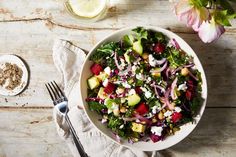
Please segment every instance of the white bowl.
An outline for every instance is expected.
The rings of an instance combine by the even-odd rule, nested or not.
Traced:
[[[175,135],[169,136],[162,141],[154,143],[150,140],[149,142],[139,142],[132,144],[125,140],[121,140],[121,143],[118,143],[114,138],[110,129],[106,127],[107,126],[103,124],[97,119],[101,119],[101,116],[95,112],[91,111],[90,110],[85,100],[87,96],[87,80],[92,74],[90,71],[90,67],[92,64],[92,62],[88,60],[91,54],[95,53],[97,48],[104,43],[115,41],[119,41],[124,35],[129,34],[136,27],[130,27],[119,30],[106,37],[95,45],[91,50],[87,56],[85,61],[82,67],[80,78],[80,88],[82,104],[84,105],[85,111],[89,119],[94,126],[101,132],[106,136],[115,142],[119,144],[127,147],[136,149],[144,151],[149,151],[160,150],[168,148],[176,144],[182,140],[190,134],[194,129],[197,125],[200,120],[205,109],[207,97],[207,84],[205,74],[202,66],[197,56],[190,46],[180,37],[174,33],[162,28],[156,27],[143,27],[154,31],[161,32],[165,35],[171,39],[174,38],[179,44],[182,49],[188,54],[194,57],[194,62],[197,68],[201,72],[202,82],[203,82],[202,87],[202,95],[203,101],[197,117],[194,123],[188,123],[182,126],[180,130],[175,133]]]

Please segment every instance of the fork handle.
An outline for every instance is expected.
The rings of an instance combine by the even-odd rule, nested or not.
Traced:
[[[78,136],[77,135],[75,129],[74,131],[74,127],[73,127],[71,122],[67,114],[65,114],[65,119],[68,125],[73,138],[73,140],[76,146],[81,157],[88,157],[88,156],[84,150],[84,149],[80,141]]]

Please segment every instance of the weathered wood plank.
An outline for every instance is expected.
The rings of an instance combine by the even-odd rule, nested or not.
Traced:
[[[8,110],[0,109],[0,155],[2,157],[27,156],[34,157],[44,156],[67,157],[71,155],[67,147],[58,136],[56,133],[55,127],[52,120],[52,110],[32,109],[17,109],[19,110],[11,109]],[[203,117],[199,124],[192,134],[180,143],[168,149],[160,152],[165,156],[176,157],[187,157],[191,156],[196,157],[211,157],[209,156],[219,157],[223,156],[228,157],[233,157],[236,153],[236,124],[236,108],[232,109],[206,109]]]
[[[192,30],[187,28],[181,23],[177,19],[172,11],[173,7],[168,0],[137,0],[139,1],[133,0],[110,0],[110,8],[107,15],[105,19],[99,22],[99,24],[95,23],[83,23],[72,17],[68,14],[64,8],[63,3],[64,0],[43,0],[39,1],[25,0],[20,2],[16,0],[2,0],[0,6],[0,21],[16,21],[23,20],[21,21],[43,20],[47,22],[51,26],[58,26],[67,28],[72,29],[80,29],[84,30],[93,29],[116,29],[132,25],[157,25],[163,27],[167,26],[179,32],[192,32]],[[233,27],[228,30],[236,32],[235,31],[236,22],[233,20]]]
[[[39,109],[31,110],[32,109],[26,110],[0,110],[0,156],[3,157],[37,157],[41,156],[60,157],[67,157],[71,156],[70,150],[68,148],[58,136],[52,118],[52,110],[43,110]]]
[[[31,74],[30,83],[26,91],[18,96],[14,97],[7,97],[7,103],[5,100],[6,97],[0,96],[0,106],[49,106],[50,102],[48,96],[43,84],[51,80],[60,80],[60,77],[53,64],[52,57],[52,50],[53,40],[56,38],[61,38],[73,41],[81,47],[88,50],[97,42],[103,38],[108,34],[112,33],[115,30],[90,30],[86,31],[82,30],[70,30],[59,27],[55,27],[51,30],[46,27],[44,21],[36,21],[34,22],[26,23],[22,22],[8,23],[0,23],[1,32],[0,37],[3,40],[0,40],[0,54],[7,54],[11,53],[16,54],[25,59],[29,66]],[[208,79],[209,97],[208,106],[236,106],[235,96],[236,92],[235,78],[236,72],[236,67],[235,63],[236,55],[236,42],[235,44],[236,33],[227,33],[223,35],[221,39],[214,43],[210,44],[203,44],[198,38],[196,34],[177,33],[182,37],[190,44],[198,55],[203,64]]]

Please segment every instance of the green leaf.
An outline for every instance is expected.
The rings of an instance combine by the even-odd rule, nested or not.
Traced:
[[[229,18],[227,19],[235,19],[236,17],[236,13],[226,16]]]
[[[106,108],[106,106],[97,102],[90,101],[92,102],[88,102],[88,103],[90,110],[94,111],[101,112],[101,110]]]
[[[134,29],[131,31],[135,32],[137,39],[137,40],[146,39],[147,39],[148,33],[148,31],[142,27],[138,27]]]
[[[133,36],[131,35],[125,35],[123,38],[123,42],[125,47],[132,47],[134,40]]]
[[[123,124],[123,120],[121,119],[118,118],[120,117],[116,117],[112,115],[110,116],[109,116],[108,120],[109,118],[108,127],[110,128],[115,131],[115,130],[119,128],[119,126]]]
[[[190,3],[195,6],[198,7],[206,7],[209,1],[210,0],[191,0]]]
[[[219,11],[215,12],[215,21],[219,24],[223,25],[224,26],[231,26],[230,22],[228,18],[228,11],[226,10],[222,10],[224,11]]]
[[[230,14],[234,14],[235,13],[234,9],[230,3],[226,0],[217,0],[216,3],[220,5],[222,7],[224,8],[222,9],[228,10],[229,15]]]

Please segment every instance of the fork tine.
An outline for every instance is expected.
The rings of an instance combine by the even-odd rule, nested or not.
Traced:
[[[52,100],[53,102],[54,100],[53,96],[47,84],[45,84],[46,87]]]
[[[63,95],[60,94],[57,89],[53,83],[52,81],[51,84],[58,97],[59,100]]]
[[[64,93],[62,91],[58,85],[54,80],[53,82],[63,97],[65,97]]]
[[[55,90],[54,90],[50,84],[49,82],[48,85],[51,90],[53,94],[55,99],[53,100],[55,101],[61,97],[58,95],[57,94]]]

